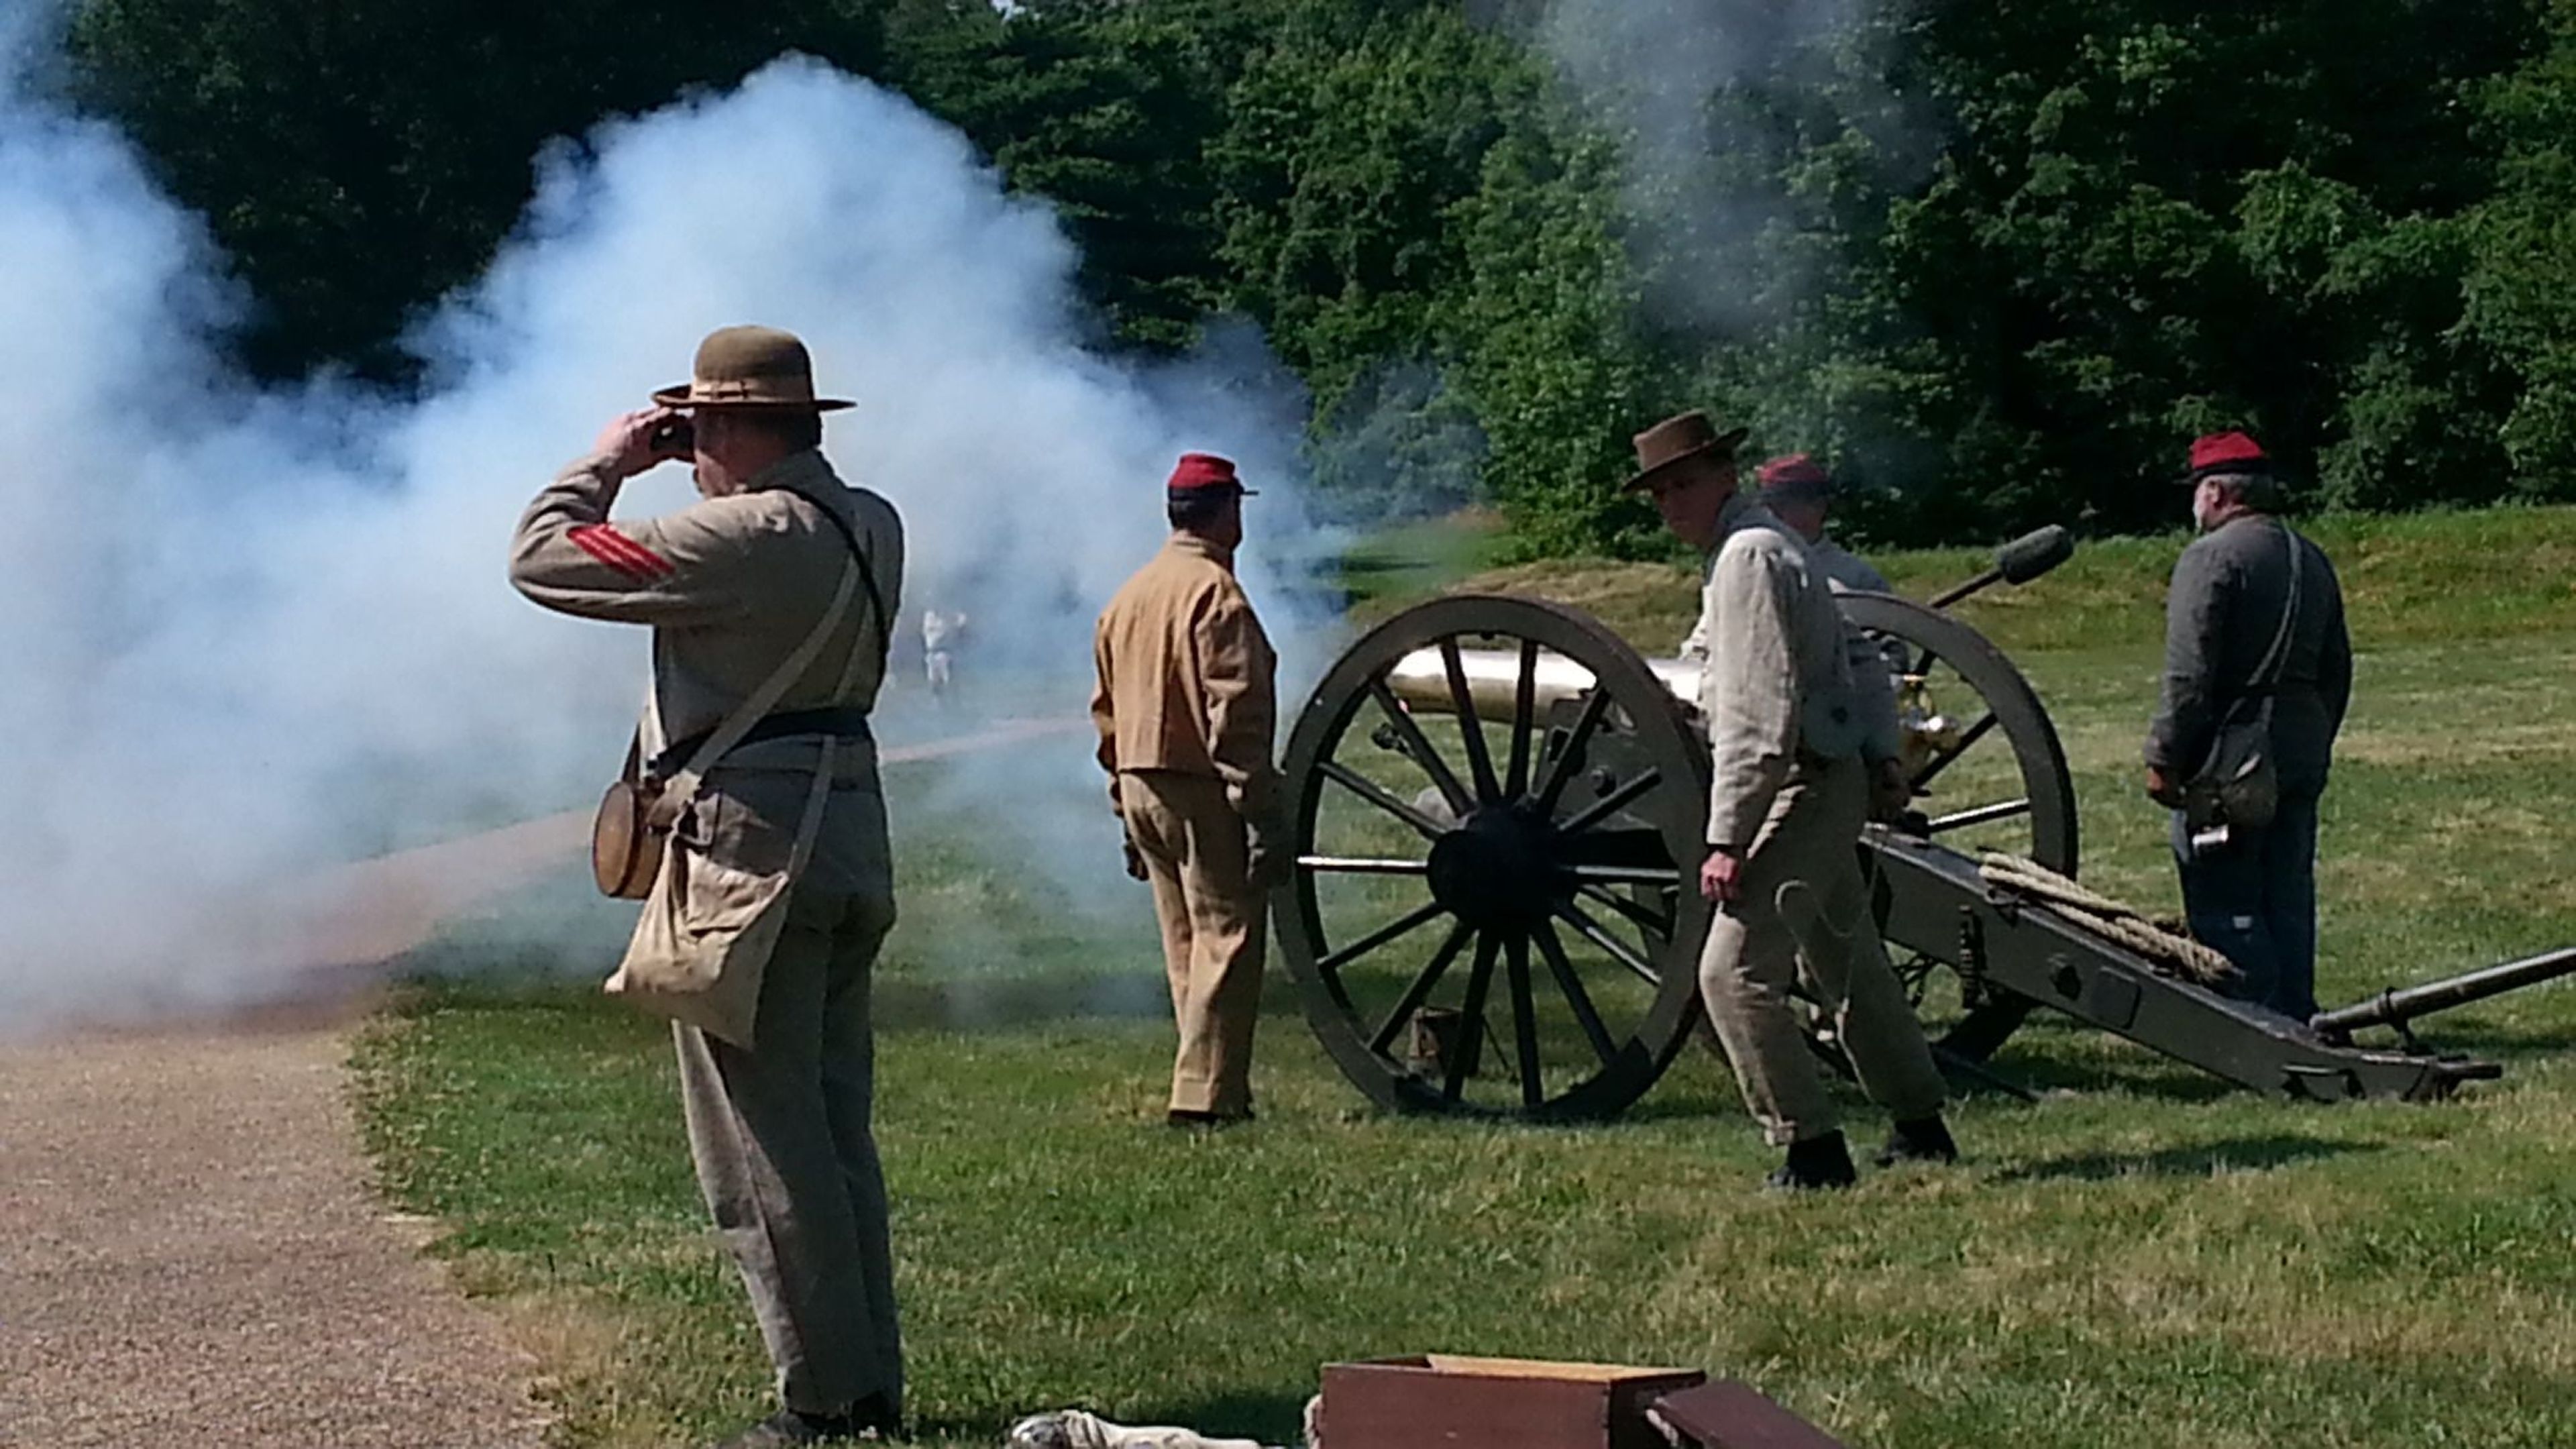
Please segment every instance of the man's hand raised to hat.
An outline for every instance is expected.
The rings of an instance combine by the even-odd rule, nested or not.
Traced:
[[[680,415],[673,409],[658,406],[624,413],[606,426],[595,444],[594,453],[608,460],[610,475],[622,481],[665,461],[675,461],[693,456],[691,451],[660,451],[654,445],[655,430]]]

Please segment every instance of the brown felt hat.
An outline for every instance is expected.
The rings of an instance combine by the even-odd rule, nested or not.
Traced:
[[[653,392],[653,401],[668,408],[792,408],[828,411],[852,407],[851,401],[815,397],[810,356],[802,341],[789,332],[760,326],[737,326],[718,329],[703,340],[696,352],[692,381]]]
[[[1691,410],[1660,422],[1633,438],[1639,471],[1623,486],[1623,491],[1650,488],[1669,477],[1671,470],[1691,460],[1706,457],[1731,462],[1734,453],[1750,433],[1748,428],[1739,427],[1720,434],[1703,411]]]

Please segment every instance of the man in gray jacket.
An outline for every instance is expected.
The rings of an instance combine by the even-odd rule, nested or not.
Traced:
[[[1640,471],[1628,486],[1650,492],[1669,530],[1709,556],[1698,637],[1707,645],[1698,701],[1712,756],[1712,790],[1700,890],[1717,907],[1700,960],[1701,990],[1750,1110],[1787,1158],[1770,1183],[1792,1189],[1848,1185],[1856,1177],[1833,1104],[1820,1078],[1791,998],[1801,988],[1829,1016],[1863,1087],[1896,1121],[1879,1163],[1955,1160],[1957,1150],[1940,1116],[1947,1090],[1878,937],[1854,848],[1870,808],[1871,766],[1861,758],[1884,694],[1873,700],[1854,677],[1842,615],[1802,542],[1757,503],[1738,492],[1734,452],[1745,433],[1718,435],[1705,415],[1693,411],[1665,421],[1634,439]]]
[[[2174,810],[2173,837],[2186,909],[2194,935],[2228,957],[2242,975],[2242,994],[2302,1023],[2315,1014],[2315,857],[2319,802],[2350,695],[2352,659],[2339,584],[2327,555],[2275,516],[2281,494],[2271,461],[2248,434],[2232,432],[2201,437],[2192,448],[2189,473],[2198,538],[2184,550],[2171,577],[2162,697],[2144,745],[2147,793]],[[2261,829],[2230,826],[2224,839],[2196,840],[2181,807],[2185,785],[2207,761],[2224,723],[2256,707],[2267,692],[2272,704],[2269,738],[2280,791],[2275,817]]]
[[[1755,471],[1763,506],[1806,543],[1810,555],[1835,591],[1893,592],[1888,582],[1875,567],[1841,546],[1826,529],[1835,490],[1830,474],[1808,454],[1798,453],[1770,459]]]

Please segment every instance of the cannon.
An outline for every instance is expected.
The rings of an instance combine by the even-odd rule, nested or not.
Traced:
[[[1615,1116],[1647,1091],[1704,1023],[1695,968],[1710,909],[1697,893],[1710,765],[1695,718],[1696,664],[1644,658],[1598,620],[1560,604],[1512,595],[1451,595],[1416,605],[1368,631],[1327,671],[1296,720],[1282,764],[1292,800],[1295,869],[1273,899],[1283,961],[1312,1029],[1345,1077],[1387,1109],[1563,1120]],[[1984,1064],[2033,1013],[2048,1009],[2256,1091],[2296,1100],[2437,1099],[2499,1066],[2425,1051],[2404,1029],[2409,1019],[2576,971],[2575,950],[2395,991],[2301,1024],[2246,1003],[1985,864],[2001,857],[2071,880],[2080,868],[2080,824],[2064,749],[2036,691],[2010,659],[1947,608],[1986,586],[2028,583],[2072,551],[2064,531],[2048,528],[2006,547],[1988,572],[1922,603],[1882,593],[1841,596],[1847,621],[1875,644],[1895,679],[1918,808],[1900,825],[1871,824],[1859,842],[1878,925],[1952,1075],[1998,1081]],[[2393,1051],[2355,1045],[2354,1031],[2393,1025],[2403,1038]],[[1820,1017],[1814,1045],[1835,1057]]]

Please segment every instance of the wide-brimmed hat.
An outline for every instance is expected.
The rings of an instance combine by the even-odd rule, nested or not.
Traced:
[[[1693,410],[1667,419],[1634,436],[1633,442],[1639,471],[1623,485],[1623,491],[1650,488],[1667,477],[1673,469],[1694,459],[1713,456],[1727,462],[1749,434],[1749,429],[1739,427],[1720,434],[1703,411]]]
[[[810,354],[799,338],[785,331],[761,326],[732,326],[710,333],[696,349],[692,381],[653,392],[653,402],[670,408],[789,408],[828,411],[854,406],[847,400],[815,397]]]
[[[1827,499],[1834,492],[1834,485],[1829,473],[1808,454],[1796,453],[1772,459],[1760,465],[1756,471],[1756,481],[1761,492],[1766,495],[1794,499]]]
[[[1242,486],[1234,462],[1221,456],[1203,453],[1186,453],[1181,455],[1166,484],[1168,497],[1173,500],[1224,495],[1257,496],[1256,491]]]
[[[2243,431],[2229,431],[2200,436],[2191,446],[2187,470],[2176,479],[2177,483],[2195,485],[2202,479],[2213,474],[2239,474],[2269,477],[2274,473],[2274,462],[2256,440]]]

